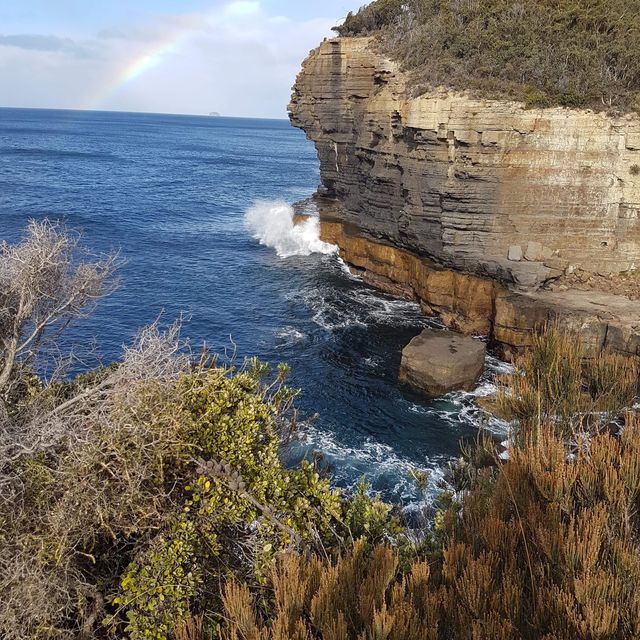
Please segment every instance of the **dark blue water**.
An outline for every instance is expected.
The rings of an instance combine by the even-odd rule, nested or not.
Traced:
[[[350,485],[364,475],[387,496],[408,503],[421,497],[409,475],[411,468],[438,470],[458,451],[459,439],[475,434],[476,414],[467,395],[457,395],[435,402],[424,402],[407,394],[396,382],[401,349],[427,322],[415,305],[379,294],[348,274],[334,254],[313,253],[282,258],[252,237],[244,222],[245,211],[260,199],[266,216],[272,201],[294,202],[310,195],[319,183],[318,164],[313,146],[285,121],[88,112],[0,109],[0,239],[17,240],[29,218],[53,218],[83,233],[85,244],[94,251],[119,250],[124,263],[120,271],[121,287],[99,305],[93,317],[72,329],[68,339],[82,350],[94,338],[106,360],[114,360],[142,325],[153,322],[160,315],[168,323],[184,311],[191,316],[183,331],[196,346],[206,341],[213,351],[235,348],[240,356],[256,355],[271,363],[288,362],[292,370],[292,384],[302,389],[299,404],[305,415],[320,414],[303,442],[294,447],[294,457],[320,450],[333,468],[337,484]]]

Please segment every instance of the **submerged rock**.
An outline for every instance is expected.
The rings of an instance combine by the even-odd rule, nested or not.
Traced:
[[[451,332],[426,329],[409,343],[403,350],[399,376],[401,381],[433,397],[445,394],[455,390],[473,390],[483,371],[486,352],[486,346],[482,341]]]

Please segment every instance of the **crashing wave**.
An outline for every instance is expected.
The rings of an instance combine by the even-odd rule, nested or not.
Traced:
[[[329,254],[337,252],[336,246],[320,240],[319,223],[318,219],[311,217],[294,225],[294,208],[282,201],[258,201],[245,212],[245,224],[254,239],[258,240],[261,244],[275,249],[278,256],[282,258],[293,256],[306,256],[314,253]]]

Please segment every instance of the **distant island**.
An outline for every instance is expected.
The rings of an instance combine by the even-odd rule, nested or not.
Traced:
[[[211,117],[221,117],[221,114],[219,112],[213,111],[214,112],[210,112],[209,115]]]

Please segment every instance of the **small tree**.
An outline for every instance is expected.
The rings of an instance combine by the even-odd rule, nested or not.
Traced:
[[[87,314],[97,299],[104,295],[113,284],[115,256],[93,258],[79,248],[78,237],[70,234],[57,224],[46,220],[29,222],[24,239],[16,244],[0,243],[0,418],[6,413],[5,402],[18,377],[19,365],[27,365],[33,361],[43,341],[56,335],[73,320]]]

